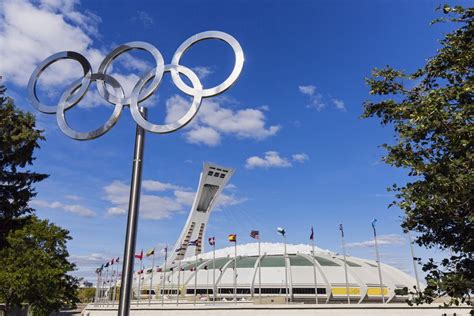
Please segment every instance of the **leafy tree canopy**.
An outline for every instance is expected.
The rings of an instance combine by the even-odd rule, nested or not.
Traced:
[[[0,248],[5,246],[5,240],[6,236],[15,226],[21,224],[21,216],[31,213],[33,210],[27,203],[36,195],[33,184],[45,179],[47,175],[24,169],[32,165],[34,160],[33,151],[39,147],[38,141],[45,140],[40,130],[36,129],[34,116],[29,113],[26,113],[15,108],[13,100],[5,96],[6,88],[0,85]]]
[[[417,243],[428,248],[437,247],[453,254],[437,263],[432,259],[424,263],[423,270],[427,272],[427,288],[413,297],[411,303],[432,302],[436,297],[449,296],[451,304],[469,303],[474,289],[474,214],[473,210],[474,178],[473,144],[474,140],[474,104],[473,100],[474,82],[473,70],[474,64],[474,8],[468,8],[444,6],[443,10],[447,17],[433,22],[450,22],[457,28],[446,35],[440,42],[441,46],[436,55],[428,60],[423,68],[411,73],[388,67],[373,70],[372,77],[365,79],[370,88],[370,94],[378,96],[377,101],[366,101],[363,117],[378,117],[383,125],[393,126],[396,134],[396,144],[384,144],[387,154],[383,161],[393,166],[407,169],[412,180],[402,185],[394,185],[389,190],[396,191],[396,200],[392,203],[404,211],[405,215],[402,225],[404,229],[418,232]]]
[[[24,227],[12,231],[7,237],[8,246],[0,250],[0,300],[5,302],[8,308],[12,306],[18,306],[22,303],[29,303],[34,313],[38,315],[46,315],[61,308],[73,305],[77,302],[77,279],[67,274],[75,269],[75,265],[68,262],[68,252],[66,246],[67,241],[71,239],[69,232],[45,220],[41,220],[34,216],[29,216]]]

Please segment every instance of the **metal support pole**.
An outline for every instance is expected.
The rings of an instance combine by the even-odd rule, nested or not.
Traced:
[[[417,290],[418,291],[420,291],[421,290],[419,280],[415,256],[414,251],[413,243],[410,232],[407,230],[406,232],[408,236],[410,247],[411,254],[413,265],[416,280]]]
[[[234,290],[234,300],[236,304],[237,302],[237,240],[235,240],[234,245],[234,278],[233,282]]]
[[[261,295],[262,291],[261,280],[261,244],[260,237],[259,235],[258,244],[258,253],[259,259],[258,263],[259,283],[259,303],[261,303]]]
[[[283,235],[284,239],[284,253],[285,271],[285,296],[286,304],[289,304],[289,293],[288,280],[288,276],[287,257],[287,248],[286,237],[287,236]]]
[[[342,243],[343,251],[344,265],[345,279],[346,287],[347,303],[350,304],[350,294],[348,282],[348,270],[346,258],[346,253],[344,236],[342,236]]]
[[[317,284],[317,280],[316,263],[316,258],[315,251],[314,238],[312,241],[312,246],[313,264],[313,274],[314,278],[315,296],[315,301],[317,305],[318,303],[318,297]]]
[[[153,250],[153,254],[152,263],[150,279],[150,283],[148,291],[148,304],[150,307],[151,301],[151,293],[153,286],[153,277],[154,273],[155,259],[155,250]]]
[[[137,124],[136,131],[135,144],[132,173],[132,179],[130,191],[129,206],[123,261],[119,307],[118,312],[118,316],[128,316],[130,311],[130,306],[131,292],[133,280],[133,270],[138,220],[142,172],[145,130],[138,125]],[[143,117],[146,117],[146,109],[141,106],[140,111]]]
[[[216,295],[217,290],[216,286],[215,271],[215,241],[214,239],[213,250],[213,301],[215,305],[216,299]]]
[[[379,253],[378,249],[378,245],[376,231],[375,226],[373,227],[374,237],[375,247],[377,262],[379,278],[380,288],[382,297],[382,301],[384,305],[385,304],[385,300],[383,283],[381,270]]]
[[[176,303],[178,307],[179,305],[180,288],[180,283],[181,267],[181,260],[179,260],[178,263],[178,277],[177,284],[178,282],[177,287],[177,292]]]
[[[99,288],[100,284],[99,286],[101,279],[101,272],[99,272],[98,271],[97,276],[96,290],[95,293],[94,304],[96,307],[98,303],[99,293]]]

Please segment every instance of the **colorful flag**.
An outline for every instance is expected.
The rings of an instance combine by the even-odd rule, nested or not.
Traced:
[[[140,254],[135,254],[135,258],[141,260],[143,259],[143,251],[142,249]]]
[[[343,224],[341,224],[343,223],[339,224],[339,229],[341,232],[341,236],[344,237],[344,235]]]
[[[146,257],[148,257],[155,254],[155,248],[152,248],[154,249],[150,249],[146,254]]]
[[[251,238],[255,239],[259,240],[259,231],[253,230],[250,232],[250,237],[253,237]]]
[[[310,237],[309,238],[310,240],[314,240],[314,232],[313,227],[312,225],[311,230]]]
[[[277,230],[277,232],[283,236],[285,236],[286,232],[284,228],[282,227],[278,227]]]
[[[229,234],[228,237],[228,241],[231,242],[237,242],[237,235],[235,234]]]
[[[197,246],[199,245],[199,241],[197,238],[196,240],[191,241],[190,240],[188,245],[191,246]]]
[[[215,237],[209,237],[208,240],[210,245],[213,246],[215,245]]]

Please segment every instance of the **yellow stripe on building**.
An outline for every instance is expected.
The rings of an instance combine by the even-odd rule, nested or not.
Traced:
[[[347,295],[347,292],[345,287],[336,287],[331,289],[331,291],[333,295]],[[352,287],[350,288],[349,289],[349,295],[359,295],[360,297],[360,288],[356,288]]]
[[[380,288],[368,288],[367,295],[372,296],[380,296],[383,294],[381,294],[382,292]],[[387,288],[383,288],[383,292],[384,296],[388,296],[388,290]]]

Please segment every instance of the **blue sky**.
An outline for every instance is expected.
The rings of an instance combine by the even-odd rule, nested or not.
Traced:
[[[250,242],[249,231],[257,228],[265,241],[280,241],[275,229],[278,225],[286,227],[289,243],[307,243],[311,224],[315,228],[316,244],[322,248],[340,252],[338,224],[343,222],[351,255],[373,258],[375,253],[370,245],[372,217],[378,218],[378,231],[385,243],[381,248],[382,261],[412,273],[408,245],[399,227],[401,211],[386,207],[394,197],[385,191],[393,182],[402,183],[407,180],[406,172],[383,165],[381,143],[393,141],[393,132],[374,119],[360,120],[363,102],[370,98],[364,79],[374,67],[392,66],[412,72],[437,50],[437,40],[450,29],[444,25],[429,26],[429,22],[440,15],[434,11],[441,1],[238,1],[225,4],[221,1],[92,1],[48,0],[42,1],[6,0],[1,7],[0,50],[0,72],[9,94],[20,108],[34,113],[47,139],[36,153],[35,169],[50,174],[49,178],[37,186],[38,196],[32,203],[40,216],[70,230],[73,239],[69,244],[70,252],[79,268],[77,275],[92,279],[95,266],[122,254],[135,126],[128,109],[124,110],[118,123],[109,133],[93,141],[77,142],[61,134],[54,117],[35,111],[26,99],[26,85],[29,75],[41,60],[60,50],[75,50],[88,57],[95,70],[105,55],[118,45],[131,41],[146,41],[156,46],[169,64],[175,50],[184,40],[196,33],[208,30],[219,30],[232,34],[240,43],[245,53],[245,66],[237,83],[223,95],[204,102],[196,119],[186,128],[169,135],[147,134],[143,175],[142,205],[137,249],[173,244],[184,224],[203,162],[208,161],[235,168],[236,172],[211,220],[207,234],[216,236],[218,248],[226,246],[225,235],[237,232],[241,243]],[[229,46],[217,41],[207,41],[198,44],[186,53],[181,63],[195,71],[204,87],[216,86],[231,72],[234,57]],[[67,86],[81,75],[79,66],[70,60],[53,64],[39,81],[40,99],[53,105]],[[160,87],[147,104],[150,108],[150,122],[163,122],[189,103],[189,98],[177,89],[167,73]],[[72,126],[84,130],[102,124],[113,109],[98,97],[94,83],[86,98],[67,114]],[[135,52],[119,57],[113,65],[113,75],[129,91],[143,71],[153,67],[153,60],[144,52]],[[424,257],[441,255],[435,250],[416,249]]]

